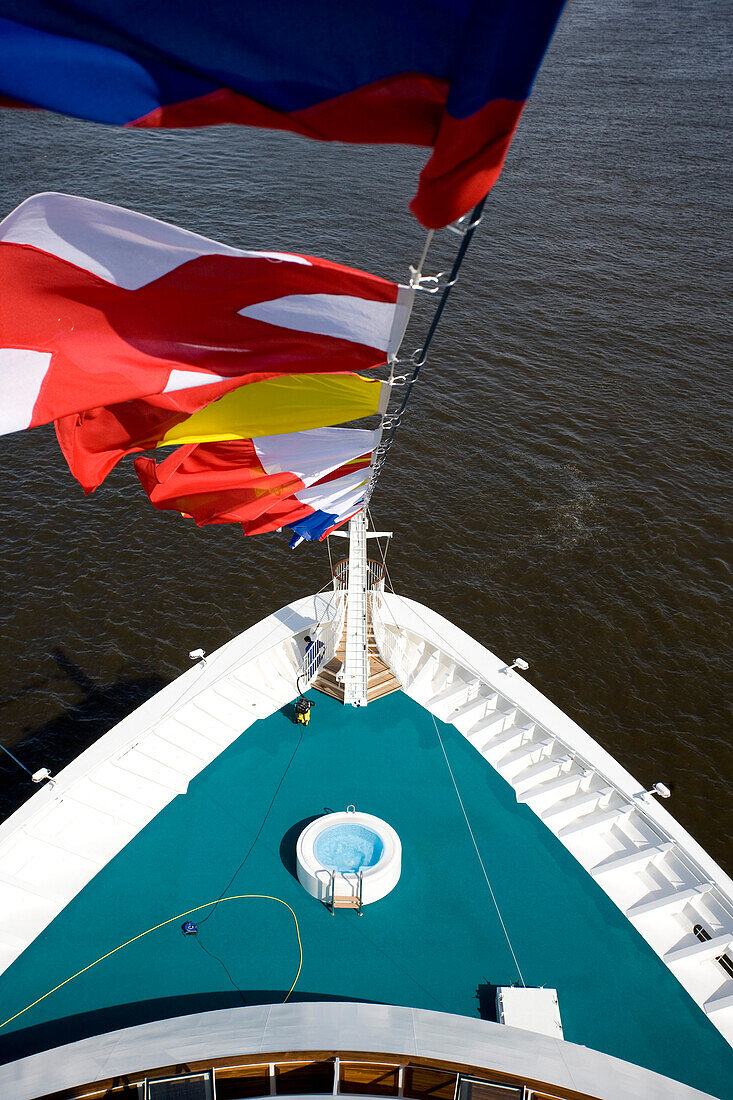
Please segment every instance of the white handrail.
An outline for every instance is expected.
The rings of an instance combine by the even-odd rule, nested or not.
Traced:
[[[689,874],[700,885],[710,885],[710,892],[722,909],[733,919],[733,902],[726,892],[672,831],[654,817],[654,803],[649,807],[637,792],[630,793],[608,774],[601,763],[592,761],[591,754],[581,751],[549,723],[536,717],[533,707],[523,701],[516,704],[524,715],[544,734],[551,736],[556,745],[583,770],[594,774],[600,781],[621,796],[627,806],[633,808],[653,834],[663,841],[670,840],[674,843],[673,853],[686,867]],[[381,656],[405,689],[413,679],[406,657],[408,642],[404,627],[398,624],[385,599],[379,592],[372,592],[372,620],[375,640]],[[439,652],[464,672],[475,677],[480,686],[487,687],[508,701],[513,702],[511,692],[505,693],[498,687],[494,679],[483,672],[444,642],[430,641]],[[384,616],[389,615],[389,624]]]
[[[321,618],[311,631],[311,640],[299,668],[297,676],[298,690],[302,692],[310,687],[322,667],[334,656],[343,632],[345,613],[345,596],[343,592],[337,591],[330,593],[326,607]]]
[[[393,620],[391,625],[395,628],[389,630],[383,614],[386,607],[381,591],[374,590],[371,594],[371,616],[374,638],[381,657],[404,689],[408,686],[410,677],[407,659],[407,642],[397,623]]]

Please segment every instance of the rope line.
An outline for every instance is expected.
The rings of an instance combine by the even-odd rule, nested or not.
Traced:
[[[411,357],[413,368],[400,384],[404,389],[404,394],[396,410],[384,412],[382,419],[381,426],[386,435],[375,450],[373,467],[369,483],[365,493],[366,502],[369,502],[401,421],[422,367],[427,359],[427,353],[453,287],[457,282],[460,269],[471,241],[480,223],[486,197],[476,205],[465,228],[458,230],[463,236],[447,281],[444,286],[426,336],[420,348],[415,351]],[[425,261],[432,238],[432,231],[428,236],[422,256],[417,269],[412,269],[412,285],[419,288],[421,268]],[[393,363],[391,377],[395,375]]]
[[[426,236],[426,240],[421,257],[416,268],[410,270],[413,271],[412,282],[417,286],[419,286],[419,281],[422,275],[422,270],[427,258],[428,252],[434,236],[435,230],[429,230]]]
[[[469,225],[464,234],[448,279],[438,304],[426,337],[422,346],[416,354],[414,360],[416,368],[414,377],[416,381],[420,369],[426,360],[428,350],[446,305],[452,289],[457,280],[459,271],[474,234],[480,222],[486,198],[484,198],[474,207]],[[407,403],[405,399],[402,408]]]
[[[282,899],[270,895],[246,894],[221,898],[195,907],[170,918],[150,928],[121,944],[58,984],[40,997],[0,1024],[0,1030],[70,982],[129,945],[157,930],[171,923],[178,921],[211,905],[215,906],[223,902],[248,899],[258,899],[275,901],[289,910],[294,920],[299,949],[299,966],[294,980],[282,1003],[286,1003],[293,991],[300,975],[303,961],[303,949],[297,917],[290,905]]]
[[[328,553],[331,578],[333,578],[333,562],[330,541],[330,536],[326,536],[326,542]]]
[[[387,579],[387,574],[386,557],[389,547],[389,538],[385,539],[386,548],[383,552],[379,538],[375,538],[377,548],[380,554],[384,571],[385,579]],[[368,504],[365,507],[369,524],[374,528],[374,523],[371,511]],[[389,581],[390,586],[391,588],[391,581]]]
[[[32,778],[32,772],[4,745],[0,744],[0,749],[9,757],[24,771]]]
[[[482,671],[462,654],[460,655],[446,646],[446,651],[451,658],[462,665],[468,671],[474,673],[479,680],[492,686],[485,671]],[[434,628],[414,606],[408,607],[406,600],[400,593],[395,590],[385,562],[385,573],[391,594],[395,596],[411,614],[418,618],[423,625],[431,632]],[[501,690],[494,687],[493,690]],[[542,724],[537,720],[538,725]]]
[[[488,888],[511,953],[519,974],[522,986],[527,987],[507,929],[498,904],[468,817],[464,804],[439,731],[435,716],[431,715],[440,745],[470,836]]]

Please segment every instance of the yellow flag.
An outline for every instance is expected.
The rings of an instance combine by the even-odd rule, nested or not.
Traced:
[[[241,386],[208,405],[168,431],[157,446],[164,446],[243,439],[289,433],[344,423],[386,411],[390,388],[388,383],[365,378],[353,373],[291,375]]]

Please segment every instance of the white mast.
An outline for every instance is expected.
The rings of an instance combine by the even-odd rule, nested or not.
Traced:
[[[355,706],[365,706],[367,702],[367,693],[369,674],[368,647],[368,600],[369,582],[366,549],[367,544],[366,525],[366,509],[349,521],[349,561],[344,676],[344,703],[350,703]]]

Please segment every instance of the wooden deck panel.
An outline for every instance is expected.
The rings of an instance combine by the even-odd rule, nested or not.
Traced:
[[[370,702],[401,689],[401,685],[392,672],[382,659],[377,648],[369,611],[367,635],[368,647],[369,672],[367,694],[367,701]],[[323,666],[313,683],[314,688],[342,702],[344,701],[344,684],[336,678],[342,667],[345,656],[345,644],[348,616],[347,608],[343,632],[334,657]]]

